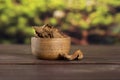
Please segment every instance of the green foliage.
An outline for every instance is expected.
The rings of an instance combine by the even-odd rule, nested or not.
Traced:
[[[61,28],[65,30],[69,28],[69,26],[77,26],[84,29],[88,29],[92,27],[90,26],[96,26],[96,27],[100,25],[110,26],[112,24],[119,24],[120,18],[120,0],[0,0],[0,39],[0,43],[30,43],[30,37],[33,36],[34,32],[32,28],[32,26],[38,25],[42,25],[46,23],[50,23],[56,26],[56,25],[60,24]],[[58,18],[54,16],[54,12],[57,10],[61,10],[65,15],[61,14],[58,15],[62,15],[62,17]]]

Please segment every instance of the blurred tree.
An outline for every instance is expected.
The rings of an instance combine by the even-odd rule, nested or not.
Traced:
[[[100,36],[102,32],[103,34],[104,32],[104,36],[110,35],[115,33],[116,34],[120,34],[119,30],[118,32],[118,27],[110,28],[113,27],[115,25],[119,25],[120,17],[120,0],[0,0],[0,43],[30,43],[30,37],[33,36],[34,32],[32,28],[32,26],[37,25],[42,25],[46,23],[49,23],[55,25],[53,26],[57,26],[63,30],[69,30],[70,26],[72,26],[75,28],[77,27],[79,31],[84,30],[90,30],[87,32],[91,35],[91,29],[93,29],[92,31],[95,32],[97,28]],[[110,30],[110,34],[106,34],[108,33],[108,30]],[[103,29],[104,27],[104,31]]]

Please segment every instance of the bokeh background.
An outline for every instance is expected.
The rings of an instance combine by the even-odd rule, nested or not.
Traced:
[[[0,44],[30,44],[30,38],[34,35],[34,31],[32,27],[33,26],[40,26],[46,24],[51,24],[63,31],[67,35],[71,36],[72,40],[72,44],[84,45],[95,44],[102,44],[106,45],[107,44],[120,45],[120,0],[0,0]]]

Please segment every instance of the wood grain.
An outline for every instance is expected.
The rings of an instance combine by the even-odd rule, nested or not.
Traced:
[[[102,45],[96,46],[95,45],[89,46],[72,46],[71,51],[71,53],[75,51],[77,49],[81,49],[83,52],[85,57],[83,60],[79,61],[74,61],[50,60],[39,60],[32,56],[31,53],[30,45],[0,45],[0,80],[120,80],[120,47],[118,46],[100,46]]]
[[[6,65],[8,66],[4,65],[0,65],[0,79],[3,80],[119,80],[120,78],[120,66],[116,65]]]

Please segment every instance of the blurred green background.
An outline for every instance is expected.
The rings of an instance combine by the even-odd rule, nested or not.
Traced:
[[[0,0],[0,43],[3,44],[29,44],[30,42],[30,38],[34,35],[34,31],[32,27],[33,26],[37,26],[47,24],[51,24],[62,30],[65,33],[70,36],[71,36],[73,45],[74,44],[79,44],[83,45],[94,44],[120,44],[120,0]]]

